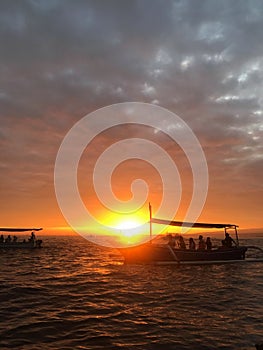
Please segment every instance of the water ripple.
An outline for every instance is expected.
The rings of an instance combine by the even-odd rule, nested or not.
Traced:
[[[254,344],[263,340],[263,292],[262,263],[230,265],[188,266],[142,266],[123,265],[118,252],[103,249],[93,245],[79,237],[50,237],[45,239],[45,249],[30,252],[22,251],[18,252],[10,251],[1,252],[0,259],[1,268],[0,301],[0,348],[25,350],[44,349],[129,349],[156,350],[160,349],[229,350],[240,349],[245,350],[254,349]],[[256,244],[251,240],[250,245]]]

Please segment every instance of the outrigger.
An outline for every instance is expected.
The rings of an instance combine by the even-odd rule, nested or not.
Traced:
[[[253,246],[240,246],[237,228],[239,226],[232,224],[195,223],[187,222],[173,221],[155,218],[152,218],[152,211],[151,206],[149,203],[150,221],[149,220],[150,228],[150,238],[149,242],[135,246],[119,248],[119,250],[124,257],[126,263],[152,263],[165,264],[169,263],[198,264],[224,263],[248,261],[263,261],[263,259],[246,259],[246,253],[249,248],[256,249],[263,252],[261,248]],[[225,235],[231,228],[235,233],[235,245],[231,247],[223,246],[225,245],[209,250],[199,250],[181,249],[176,247],[169,242],[160,244],[153,242],[152,235],[152,224],[170,225],[171,226],[196,228],[207,229],[224,229]]]
[[[24,239],[23,241],[19,241],[17,237],[14,234],[13,239],[10,234],[9,234],[5,239],[3,234],[1,234],[0,239],[0,249],[9,249],[20,248],[24,249],[25,248],[30,249],[41,248],[42,246],[42,240],[40,239],[36,239],[35,234],[36,233],[33,232],[42,230],[42,228],[0,228],[0,233],[4,232],[5,233],[11,233],[26,232],[31,231],[31,235],[29,239],[28,240]]]

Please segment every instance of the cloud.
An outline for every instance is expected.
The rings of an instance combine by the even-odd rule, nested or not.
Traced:
[[[109,104],[127,101],[140,101],[158,104],[171,110],[184,119],[195,132],[205,150],[214,174],[221,173],[223,167],[239,163],[244,170],[246,180],[263,170],[262,160],[262,129],[263,99],[262,77],[263,51],[262,41],[263,19],[263,3],[259,0],[242,1],[190,0],[175,1],[147,0],[130,2],[121,0],[92,1],[45,1],[30,0],[26,1],[0,1],[0,34],[1,56],[0,61],[1,83],[0,87],[1,121],[1,165],[4,169],[5,182],[8,187],[8,169],[14,167],[22,153],[26,153],[23,164],[34,173],[38,167],[49,169],[43,173],[50,174],[59,144],[65,134],[76,121],[91,111]]]

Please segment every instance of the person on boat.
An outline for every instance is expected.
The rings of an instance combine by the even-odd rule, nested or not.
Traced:
[[[206,246],[206,244],[204,240],[202,235],[199,235],[198,248],[198,250],[205,250]]]
[[[0,243],[4,243],[4,238],[3,234],[1,234],[0,239]]]
[[[12,240],[10,235],[9,234],[5,241],[6,243],[10,243]]]
[[[168,234],[168,245],[171,245],[169,246],[174,247],[175,245],[175,238],[172,234]]]
[[[184,241],[184,238],[181,236],[179,236],[179,240],[178,243],[179,249],[181,249],[185,250],[186,249],[186,245]]]
[[[29,239],[30,242],[34,242],[36,239],[36,237],[33,231],[32,230],[31,235]]]
[[[232,237],[230,236],[228,232],[225,233],[225,238],[222,242],[222,245],[227,248],[232,248],[234,242],[234,245],[236,245],[236,243]]]
[[[189,250],[195,250],[196,249],[196,245],[194,239],[193,238],[189,238]]]
[[[212,245],[211,238],[209,237],[207,237],[206,242],[206,247],[207,251],[211,251],[212,249]]]

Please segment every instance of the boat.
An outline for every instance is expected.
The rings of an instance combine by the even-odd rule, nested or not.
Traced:
[[[37,249],[42,247],[42,240],[40,239],[36,239],[35,233],[33,232],[37,231],[41,231],[43,229],[41,228],[0,228],[0,248],[1,250],[6,249]],[[18,238],[14,235],[12,240],[10,234],[5,238],[3,233],[16,233],[26,232],[31,231],[31,235],[29,239],[27,240],[24,239],[20,241],[19,242]]]
[[[197,222],[193,223],[189,222],[172,221],[163,219],[152,218],[151,210],[151,206],[149,203],[150,219],[150,238],[148,242],[136,246],[124,247],[118,248],[124,259],[124,263],[135,264],[147,263],[164,264],[170,263],[183,264],[196,264],[227,263],[249,261],[263,261],[263,259],[258,259],[246,258],[246,253],[249,248],[256,249],[263,252],[261,248],[253,246],[241,246],[239,243],[238,231],[237,230],[238,226],[233,224],[201,223]],[[229,230],[234,230],[235,236],[235,240],[231,239],[235,244],[228,246],[224,245],[224,240],[222,240],[222,246],[216,247],[208,250],[206,249],[195,249],[193,250],[185,248],[176,247],[175,242],[170,241],[167,243],[155,243],[152,237],[152,224],[158,224],[182,227],[187,227],[205,229],[224,229],[225,236],[229,236]]]

